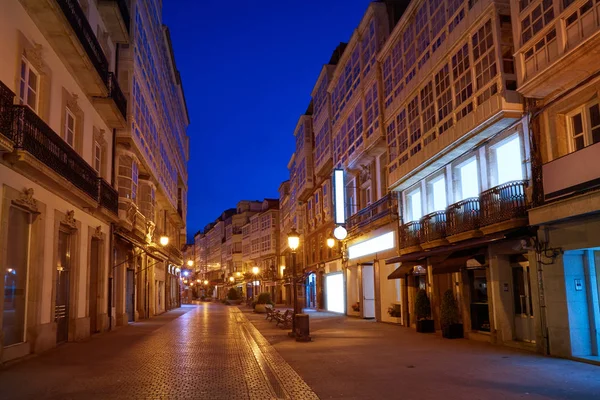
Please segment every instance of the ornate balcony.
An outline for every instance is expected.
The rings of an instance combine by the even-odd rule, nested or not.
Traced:
[[[98,192],[97,173],[81,156],[64,141],[36,114],[26,106],[12,106],[12,121],[11,126],[18,160],[30,164],[27,160],[27,155],[33,156],[38,161],[65,179],[90,197],[94,202],[98,202]],[[45,175],[43,170],[36,165],[31,165],[40,173]]]
[[[432,213],[425,216],[419,221],[414,221],[400,226],[401,249],[404,254],[424,249],[428,249],[442,245],[456,242],[492,233],[527,225],[527,212],[528,204],[525,192],[527,181],[511,181],[482,192],[479,198],[469,198],[448,206],[446,210]]]
[[[78,1],[74,0],[19,0],[38,27],[78,82],[88,96],[106,97],[108,93],[108,62],[103,50]]]
[[[106,209],[115,215],[118,215],[118,192],[107,182],[103,178],[98,178],[98,194],[99,202],[100,206]]]
[[[479,221],[480,207],[479,198],[468,198],[448,206],[446,213],[446,232],[448,236],[455,235],[474,230],[479,227]]]
[[[421,220],[422,233],[421,238],[423,243],[437,241],[445,238],[446,234],[446,211],[437,211],[424,216]]]
[[[108,95],[107,97],[94,97],[93,102],[100,115],[110,127],[117,128],[123,128],[126,126],[127,116],[127,100],[120,88],[114,73],[109,72],[107,81]]]
[[[402,249],[412,247],[419,246],[421,242],[421,234],[422,234],[420,221],[413,221],[408,223],[404,224],[400,227],[400,241]]]
[[[98,0],[98,9],[105,23],[106,28],[115,42],[124,43],[129,42],[130,24],[130,17],[129,8],[126,0]]]
[[[367,229],[374,229],[378,226],[384,225],[397,219],[397,192],[391,192],[384,196],[379,200],[349,217],[346,226],[350,236],[359,232],[363,232]]]
[[[481,225],[483,226],[495,224],[516,218],[527,218],[527,202],[525,190],[528,181],[512,181],[492,188],[481,193],[480,197],[481,209]]]

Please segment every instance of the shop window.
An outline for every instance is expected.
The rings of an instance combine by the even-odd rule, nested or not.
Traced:
[[[6,255],[6,269],[4,273],[4,296],[2,325],[3,345],[8,346],[26,341],[25,340],[27,277],[28,273],[31,214],[11,205],[8,212],[8,226],[10,226],[10,234],[7,238]]]
[[[456,172],[458,183],[458,201],[473,197],[479,197],[479,181],[477,159],[474,157],[456,167]]]
[[[406,222],[417,221],[422,217],[422,204],[421,191],[420,187],[406,193]]]
[[[521,146],[521,141],[519,135],[513,135],[500,143],[499,145],[493,146],[491,150],[493,153],[492,155],[495,160],[494,166],[492,164],[494,185],[500,185],[504,183],[523,179],[523,161]]]
[[[441,211],[445,210],[447,206],[446,183],[445,177],[443,174],[436,177],[428,182],[428,194],[429,212]]]
[[[587,146],[600,142],[600,107],[599,103],[589,103],[580,107],[568,114],[568,125],[570,133],[571,148],[571,152],[580,150]]]

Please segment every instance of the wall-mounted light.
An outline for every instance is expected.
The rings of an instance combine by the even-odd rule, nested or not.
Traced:
[[[230,282],[234,282],[235,280],[236,279],[232,276],[230,276],[229,279]]]
[[[191,267],[195,264],[194,263],[193,260],[188,260],[187,263],[188,266]]]
[[[161,236],[159,240],[160,245],[163,246],[167,246],[169,243],[169,237],[165,236]]]
[[[335,245],[335,239],[330,237],[331,238],[327,238],[326,243],[328,247],[332,249]]]

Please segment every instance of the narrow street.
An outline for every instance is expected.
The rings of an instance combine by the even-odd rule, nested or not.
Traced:
[[[244,307],[228,307],[214,303],[202,303],[197,305],[188,305],[145,322],[140,322],[83,342],[66,344],[38,356],[6,366],[0,373],[0,399],[270,399],[277,398],[300,399],[459,399],[557,399],[590,400],[600,398],[600,368],[594,366],[466,340],[444,340],[437,336],[420,334],[401,327],[326,313],[311,313],[312,343],[297,343],[286,337],[287,330],[281,329]]]

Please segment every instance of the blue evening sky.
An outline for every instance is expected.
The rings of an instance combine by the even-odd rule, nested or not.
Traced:
[[[311,92],[322,67],[340,42],[347,42],[369,4],[369,0],[164,0],[163,22],[169,26],[178,67],[182,76],[191,122],[188,132],[191,144],[190,151],[187,231],[189,237],[219,216],[225,209],[234,208],[240,199],[277,198],[279,184],[289,178],[287,164],[294,150],[293,132],[298,119],[308,106]]]

